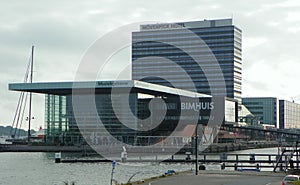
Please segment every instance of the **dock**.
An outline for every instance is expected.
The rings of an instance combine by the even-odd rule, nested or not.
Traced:
[[[51,152],[51,153],[55,152],[74,153],[83,152],[83,147],[81,146],[61,146],[43,145],[15,145],[7,144],[4,144],[0,145],[0,152]],[[88,149],[89,150],[93,151],[89,146]]]

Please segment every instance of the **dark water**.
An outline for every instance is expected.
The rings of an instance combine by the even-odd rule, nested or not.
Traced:
[[[62,185],[67,181],[70,185],[73,181],[77,185],[110,185],[111,170],[112,168],[110,163],[54,163],[54,154],[50,153],[0,153],[0,185]],[[129,164],[118,164],[115,169],[114,178],[119,182],[127,182],[132,175],[137,173],[132,180],[138,180],[160,175],[169,169],[173,169],[176,171],[184,171],[193,168],[194,170],[194,165],[190,164],[152,164],[133,163]],[[271,153],[275,154],[277,151],[276,147],[271,149],[264,149],[245,151],[234,152],[236,153]],[[207,166],[207,169],[213,169],[218,170],[221,168],[215,164],[211,166]],[[63,158],[69,157],[71,156],[63,156]]]
[[[73,181],[77,185],[110,185],[110,180],[112,167],[111,163],[54,163],[54,154],[38,153],[0,153],[0,184],[3,185],[49,185],[47,184],[56,185],[64,184],[64,182],[68,182],[70,185]],[[127,182],[128,180],[133,174],[138,173],[132,180],[139,180],[148,177],[160,175],[169,169],[173,169],[177,171],[181,171],[191,169],[193,165],[185,164],[172,164],[168,165],[164,164],[143,164],[138,163],[134,164],[118,164],[115,169],[114,178],[119,182]]]

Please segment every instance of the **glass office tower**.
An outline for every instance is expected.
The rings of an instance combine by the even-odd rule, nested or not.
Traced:
[[[176,88],[194,91],[201,93],[219,96],[224,96],[235,99],[241,102],[242,82],[242,31],[233,24],[232,19],[222,19],[218,20],[209,20],[190,22],[159,24],[140,25],[140,31],[132,32],[132,79],[168,86],[171,86],[175,84]],[[184,70],[192,80],[195,88],[191,86],[191,83],[186,83],[188,79],[184,78],[180,69]],[[195,44],[196,38],[200,38],[206,43],[203,45]],[[185,51],[187,51],[195,56],[200,64],[200,69],[198,64]],[[169,61],[173,61],[179,68],[174,67],[174,65],[170,65]],[[224,78],[226,90],[221,82]],[[207,69],[204,75],[203,66]],[[207,79],[208,75],[210,80],[210,85]],[[220,65],[221,71],[217,70]],[[217,63],[212,62],[213,58]],[[212,89],[216,93],[212,94]],[[179,49],[177,46],[186,50]],[[187,28],[190,33],[186,32]]]
[[[279,114],[278,105],[278,99],[274,97],[248,97],[242,99],[242,104],[254,115],[256,119],[260,121],[261,124],[268,124],[273,125],[276,127],[278,127],[279,119],[278,121],[279,117],[278,112]]]

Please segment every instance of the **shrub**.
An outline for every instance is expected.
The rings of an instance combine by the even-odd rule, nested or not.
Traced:
[[[294,184],[296,185],[300,185],[300,181],[295,181]]]

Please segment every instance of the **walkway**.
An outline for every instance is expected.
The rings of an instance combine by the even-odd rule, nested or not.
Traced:
[[[146,185],[242,185],[240,184],[249,185],[272,185],[281,184],[281,180],[286,175],[282,173],[260,172],[262,173],[254,172],[243,172],[221,171],[200,171],[199,175],[197,176],[190,173],[186,173],[172,176],[169,177],[154,179],[141,184]]]

